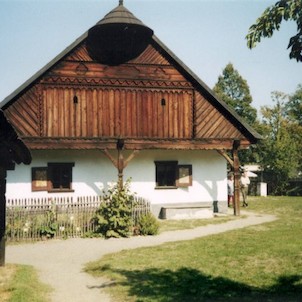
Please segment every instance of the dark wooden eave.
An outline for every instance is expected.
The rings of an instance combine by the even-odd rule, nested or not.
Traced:
[[[0,167],[9,170],[14,168],[15,163],[18,164],[24,163],[25,164],[30,164],[32,159],[30,152],[27,147],[24,143],[18,136],[15,130],[12,126],[7,120],[2,110],[0,110]]]
[[[152,149],[183,150],[219,150],[232,149],[234,139],[165,139],[133,138],[124,138],[125,142],[124,147],[125,150],[148,150]],[[107,149],[115,150],[117,142],[120,138],[64,138],[60,137],[54,138],[42,138],[24,137],[23,139],[31,150],[66,150],[70,149],[77,150],[89,150],[93,149],[98,150],[103,150]],[[242,143],[243,148],[249,146]]]

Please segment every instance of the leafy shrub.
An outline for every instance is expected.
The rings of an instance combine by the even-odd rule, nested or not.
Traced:
[[[41,237],[48,238],[53,238],[55,236],[57,228],[57,226],[56,224],[52,224],[50,225],[44,225],[39,228],[39,233]]]
[[[156,218],[153,214],[149,212],[149,213],[146,214],[141,216],[138,220],[138,233],[142,235],[154,235],[158,234],[159,230],[159,223]]]
[[[116,237],[128,237],[131,232],[132,222],[131,211],[132,205],[134,201],[134,195],[130,191],[130,180],[128,180],[121,189],[118,184],[117,184],[110,188],[109,188],[107,193],[104,193],[104,202],[102,202],[93,219],[93,223],[95,224],[96,228],[96,233],[101,233],[105,238]]]
[[[56,221],[56,213],[55,206],[53,203],[49,210],[45,213],[45,223],[41,226],[39,228],[39,233],[41,237],[49,238],[53,238],[56,234],[58,227],[58,225]]]

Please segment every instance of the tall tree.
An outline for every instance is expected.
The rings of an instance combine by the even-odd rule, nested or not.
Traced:
[[[287,112],[289,116],[289,117],[292,121],[297,123],[298,125],[302,126],[302,84],[299,84],[296,91],[293,95],[290,96],[289,101],[287,105]]]
[[[235,111],[251,125],[255,124],[257,113],[256,109],[251,106],[252,101],[252,97],[250,93],[249,87],[246,80],[242,78],[238,71],[235,69],[230,62],[224,69],[213,89],[217,96],[226,103],[230,106],[234,108]]]
[[[290,95],[288,103],[286,105],[286,109],[288,120],[289,118],[290,126],[289,131],[291,136],[295,141],[296,145],[297,145],[299,150],[302,150],[302,84],[301,84],[299,85],[298,85],[297,89],[294,94]],[[298,156],[299,165],[298,170],[301,175],[302,171],[302,152],[300,152]]]
[[[231,63],[227,64],[222,73],[223,74],[218,77],[218,81],[215,85],[213,89],[217,96],[227,104],[233,108],[239,116],[246,120],[253,127],[257,126],[256,120],[257,114],[256,109],[251,106],[252,101],[252,97],[250,93],[249,87],[246,80],[242,78],[238,71],[235,69]],[[244,164],[258,161],[258,155],[255,151],[255,147],[253,145],[250,149],[246,150],[242,150],[239,154],[240,163]]]
[[[296,176],[299,163],[299,151],[297,142],[291,135],[291,125],[287,117],[286,105],[288,96],[280,92],[272,92],[272,98],[275,105],[271,108],[267,106],[261,107],[261,112],[263,117],[262,121],[264,132],[265,140],[262,141],[261,150],[262,163],[264,167],[265,181],[269,183],[272,193],[272,194],[279,195],[286,194],[289,178]]]
[[[291,49],[289,55],[290,59],[296,59],[298,62],[302,60],[302,0],[283,0],[275,2],[275,5],[268,7],[250,28],[248,33],[246,37],[247,41],[247,44],[250,49],[254,48],[261,39],[265,37],[271,37],[275,31],[280,29],[281,24],[283,20],[287,21],[291,20],[297,23],[297,34],[291,37],[287,48]]]

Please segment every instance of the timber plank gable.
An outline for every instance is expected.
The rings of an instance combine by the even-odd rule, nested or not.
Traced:
[[[197,91],[195,95],[196,126],[195,135],[197,139],[205,138],[203,139],[211,138],[230,139],[245,139],[242,133],[228,120],[209,102]]]
[[[32,149],[60,149],[93,149],[115,148],[116,139],[125,138],[125,148],[132,149],[157,148],[170,149],[232,149],[233,140],[241,140],[242,145],[249,145],[253,136],[246,128],[242,127],[240,121],[209,93],[181,62],[176,59],[155,37],[142,54],[127,63],[116,66],[110,66],[99,64],[91,59],[86,49],[86,36],[47,67],[38,77],[13,98],[4,109],[7,117]]]
[[[46,73],[40,81],[43,88],[43,105],[44,119],[43,132],[45,137],[116,137],[133,138],[137,137],[144,138],[191,138],[193,125],[192,113],[193,107],[193,90],[191,84],[150,45],[142,55],[127,64],[110,67],[91,61],[85,49],[82,45]],[[161,67],[159,63],[165,63]]]
[[[40,136],[40,116],[39,93],[37,87],[32,87],[27,91],[15,102],[11,106],[5,110],[5,116],[10,122],[16,130],[19,136]]]

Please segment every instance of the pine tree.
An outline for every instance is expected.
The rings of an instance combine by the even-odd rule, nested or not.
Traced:
[[[230,62],[224,69],[221,76],[219,76],[218,81],[214,86],[213,90],[218,97],[220,99],[233,108],[237,112],[239,116],[246,120],[251,126],[256,122],[257,113],[256,109],[251,106],[252,101],[252,97],[250,93],[249,87],[246,80],[242,78],[238,71],[237,71]]]

